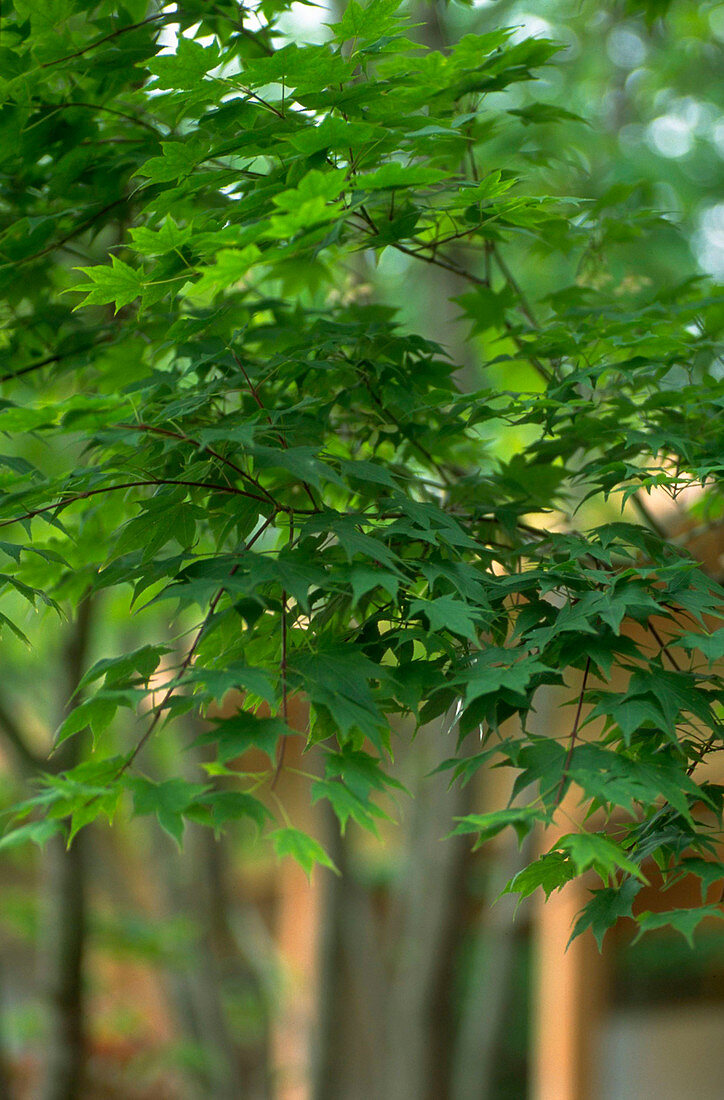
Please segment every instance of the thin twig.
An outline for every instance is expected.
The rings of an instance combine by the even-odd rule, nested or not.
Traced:
[[[540,325],[531,308],[524,293],[509,268],[507,264],[503,259],[495,245],[491,243],[490,253],[495,260],[504,278],[515,294],[519,301],[521,311],[533,328],[539,329]]]
[[[407,432],[398,418],[388,409],[384,405],[373,389],[367,377],[363,375],[363,383],[374,403],[388,419],[394,423],[405,439],[423,456],[433,469],[437,471],[446,489],[450,488],[452,483],[451,479],[442,466],[436,462],[429,450],[417,441]]]
[[[63,237],[40,250],[30,255],[12,261],[8,261],[1,267],[17,267],[29,263],[61,248],[67,243],[92,225],[112,209],[128,201],[125,195],[108,204],[77,226]]]
[[[81,500],[105,493],[126,489],[140,487],[151,487],[161,485],[174,485],[200,488],[233,494],[256,500],[262,503],[268,503],[262,498],[232,486],[186,480],[159,479],[144,481],[134,481],[111,485],[78,493],[52,504],[35,509],[18,516],[0,522],[0,528],[16,523],[23,522],[50,511],[63,509]]]
[[[569,746],[565,761],[563,770],[554,805],[558,806],[562,798],[576,742],[583,704],[587,681],[591,665],[591,658],[587,657],[582,683],[578,700],[578,704],[571,734]]]
[[[664,529],[654,517],[640,496],[640,490],[637,490],[630,498],[634,506],[651,530],[661,539],[667,540],[667,534]]]
[[[448,271],[471,283],[476,286],[489,287],[488,277],[481,277],[453,263],[434,254],[427,255],[422,252],[411,249],[396,242],[393,246],[396,250]],[[509,333],[518,350],[546,382],[552,381],[553,375],[542,363],[538,357],[530,354],[525,347],[524,343],[514,331],[510,322],[504,319],[504,326]]]
[[[91,350],[98,346],[97,344],[91,344],[66,352],[53,355],[12,372],[9,372],[4,375],[0,376],[0,383],[6,382],[33,372],[51,364],[56,363]],[[99,342],[104,344],[108,340],[103,340]]]
[[[282,694],[282,712],[284,723],[288,727],[288,696],[287,673],[287,593],[284,589],[282,593],[280,678]],[[273,792],[283,768],[288,737],[285,733],[282,737],[274,774],[271,781],[270,788]],[[290,518],[289,534],[288,543],[292,544],[294,537],[293,520]]]
[[[159,722],[163,712],[192,661],[209,623],[225,590],[225,586],[221,586],[210,601],[209,609],[195,636],[191,646],[180,667],[179,673],[175,680],[167,690],[160,704],[154,708],[154,716],[149,726],[124,762],[115,777],[117,780],[129,768],[150,738]],[[260,528],[248,543],[243,544],[243,550],[248,551],[269,526],[275,517],[275,512],[264,521]],[[239,562],[232,567],[229,573],[229,577],[233,576],[239,568]]]
[[[648,629],[659,645],[661,650],[667,657],[674,668],[678,671],[683,671],[682,667],[669,651],[669,644],[664,641],[654,626],[653,626],[650,621],[647,624]]]
[[[41,102],[37,106],[41,109],[52,111],[76,108],[86,109],[114,115],[147,129],[156,136],[164,136],[163,133],[146,120],[111,107],[100,104],[95,104],[83,101],[65,101],[57,103]]]
[[[168,18],[164,13],[158,13],[133,24],[128,24],[88,44],[84,47],[72,53],[48,62],[43,63],[38,67],[42,69],[52,67],[77,58],[108,41],[154,22]]]
[[[210,455],[234,471],[243,479],[265,494],[271,503],[279,510],[285,511],[290,509],[286,506],[279,504],[269,491],[256,479],[235,463],[204,443],[181,432],[177,432],[166,428],[141,422],[136,423],[121,423],[116,426],[120,428],[143,431],[183,441],[204,450]]]

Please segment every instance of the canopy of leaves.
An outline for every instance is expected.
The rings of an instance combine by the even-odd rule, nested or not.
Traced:
[[[461,774],[472,774],[466,737],[484,739],[484,761],[516,770],[512,805],[460,821],[454,829],[484,839],[511,825],[523,836],[538,821],[551,823],[570,784],[616,828],[568,834],[510,885],[525,895],[541,884],[547,893],[592,868],[603,882],[577,926],[600,934],[630,908],[648,858],[665,870],[709,852],[722,802],[716,788],[700,782],[698,765],[722,744],[721,589],[698,565],[646,524],[646,494],[701,486],[715,510],[722,464],[721,294],[701,280],[657,287],[631,269],[617,282],[578,277],[604,248],[612,251],[659,224],[647,208],[630,209],[618,241],[610,204],[546,185],[561,169],[542,162],[535,134],[552,124],[579,125],[570,113],[536,101],[535,78],[557,55],[559,44],[500,25],[439,50],[420,46],[396,0],[351,1],[323,44],[290,43],[276,29],[286,0],[264,0],[253,18],[229,0],[160,10],[155,5],[13,0],[4,15],[0,85],[0,288],[6,370],[0,420],[10,454],[0,458],[3,589],[16,601],[63,606],[110,589],[124,590],[134,608],[167,602],[194,629],[173,666],[166,638],[96,664],[58,739],[92,729],[94,777],[78,768],[49,778],[42,794],[16,817],[37,816],[1,843],[46,838],[68,817],[71,832],[131,792],[134,813],[152,815],[179,842],[187,816],[214,826],[246,816],[305,867],[332,863],[319,844],[270,812],[251,792],[277,780],[293,694],[309,700],[309,744],[323,743],[328,766],[309,796],[328,799],[340,819],[375,829],[401,716],[457,728]],[[411,331],[391,308],[365,296],[359,266],[394,254],[458,276],[458,305],[486,368],[472,386],[441,344]],[[140,772],[144,744],[190,707],[205,715],[230,692],[240,692],[240,714],[219,721],[203,740],[217,747],[219,783],[153,782]],[[569,685],[573,702],[569,743],[524,732],[536,697],[554,685]],[[252,745],[268,755],[270,767],[226,786],[227,764]],[[579,525],[579,508],[609,499],[627,507],[625,519]],[[119,707],[138,714],[136,741],[120,751],[112,730]],[[539,301],[529,302],[512,260],[538,264]],[[533,89],[528,106],[505,96],[522,84]],[[697,922],[675,917],[686,936]],[[644,913],[642,930],[661,923]]]

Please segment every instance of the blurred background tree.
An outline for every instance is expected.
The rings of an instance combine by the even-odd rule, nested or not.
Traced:
[[[522,863],[513,841],[473,854],[463,838],[439,845],[451,817],[470,812],[473,786],[449,789],[446,774],[428,777],[447,754],[437,727],[397,760],[398,774],[416,798],[399,803],[403,822],[382,850],[352,825],[342,838],[329,814],[309,818],[342,873],[316,882],[318,917],[304,925],[305,887],[253,846],[251,828],[217,837],[191,827],[182,854],[143,817],[106,832],[91,826],[67,851],[57,836],[32,859],[25,848],[3,853],[0,975],[3,1056],[0,1095],[61,1100],[94,1097],[244,1100],[362,1100],[370,1097],[499,1100],[524,1096],[528,1085],[530,957],[529,908],[489,904]],[[436,5],[415,9],[420,39],[439,49],[467,34],[514,26],[519,39],[545,34],[564,47],[533,88],[522,82],[488,98],[491,113],[503,106],[531,124],[491,139],[491,155],[525,176],[530,192],[591,197],[602,216],[580,253],[541,258],[523,233],[507,255],[525,297],[535,303],[549,290],[552,264],[583,288],[615,288],[625,303],[643,279],[658,287],[724,272],[724,89],[722,56],[723,4],[489,0],[472,6]],[[95,116],[80,103],[49,111],[18,139],[18,162],[4,164],[0,197],[3,381],[16,403],[38,386],[54,397],[83,391],[83,365],[109,340],[104,366],[107,389],[130,382],[128,359],[119,360],[110,335],[125,316],[98,312],[92,329],[58,293],[63,269],[100,262],[135,217],[133,173],[151,154],[157,140],[140,88],[107,107],[128,123],[107,156]],[[105,653],[142,646],[158,638],[165,614],[152,608],[129,620],[124,602],[101,593],[62,631],[47,615],[32,630],[33,650],[6,633],[0,704],[4,802],[13,805],[47,759],[53,736],[87,664]],[[472,344],[454,301],[468,290],[457,276],[418,264],[390,248],[377,266],[363,253],[340,293],[363,299],[370,291],[397,308],[409,327],[447,345],[475,388],[483,371],[490,384],[531,385],[529,365],[492,364],[484,324]],[[70,572],[58,567],[57,601],[86,591],[89,549],[121,520],[121,509],[106,499],[85,521]],[[119,42],[119,68],[163,46],[173,52],[179,34],[169,5],[158,22]],[[283,25],[290,39],[325,38],[325,9],[298,5]],[[149,770],[159,778],[174,774],[181,741],[168,738],[149,745]],[[12,473],[51,444],[28,433],[24,448],[1,459]],[[81,737],[49,759],[59,771],[85,756]],[[651,516],[666,532],[687,526],[688,507]],[[80,435],[51,461],[70,469],[83,442]],[[296,914],[307,933],[295,944],[281,933]],[[189,779],[203,777],[204,750],[187,762]],[[1,62],[12,67],[13,44],[0,32]],[[494,454],[513,443],[490,430],[487,443]],[[308,961],[314,927],[320,932],[318,963]],[[48,20],[63,20],[62,4],[43,4]],[[0,128],[17,126],[17,115],[3,110]],[[146,4],[125,6],[141,24]],[[482,783],[475,791],[476,805],[491,797]],[[36,18],[41,5],[15,3]],[[128,153],[119,173],[118,142]],[[561,118],[561,107],[584,120]]]

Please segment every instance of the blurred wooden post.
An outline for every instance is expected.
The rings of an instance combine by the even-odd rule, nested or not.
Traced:
[[[584,933],[566,949],[576,915],[590,895],[580,881],[573,881],[545,902],[540,901],[534,925],[535,968],[532,1003],[533,1027],[530,1100],[593,1100],[592,1065],[596,1034],[604,1003],[605,967],[591,932]]]
[[[317,950],[319,917],[321,906],[321,877],[326,871],[317,867],[310,882],[299,865],[287,857],[279,866],[276,881],[276,909],[275,938],[284,973],[281,1008],[273,1025],[271,1044],[273,1071],[273,1094],[277,1100],[308,1100],[310,1092],[312,1053],[312,1034],[318,966]],[[315,763],[311,755],[303,756],[304,739],[292,737],[286,747],[284,768],[279,778],[277,794],[295,827],[316,836],[320,834],[319,811],[310,805],[308,781],[295,773],[295,769],[314,771]],[[308,722],[308,705],[298,696],[289,700],[289,724],[293,729],[305,730]]]

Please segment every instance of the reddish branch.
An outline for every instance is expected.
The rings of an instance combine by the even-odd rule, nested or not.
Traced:
[[[198,440],[183,433],[150,424],[140,422],[138,423],[122,423],[117,426],[121,428],[151,433],[186,442],[203,450],[223,464],[236,472],[240,477],[265,494],[269,501],[279,510],[288,511],[288,507],[278,503],[268,490],[253,477],[247,473],[238,465],[212,448]]]

